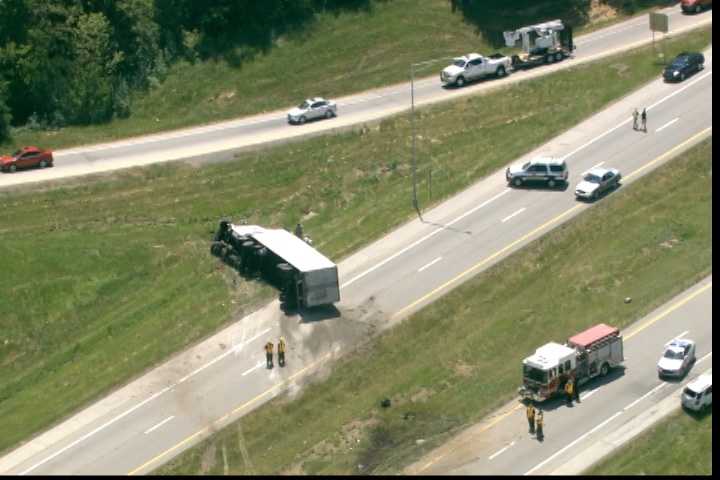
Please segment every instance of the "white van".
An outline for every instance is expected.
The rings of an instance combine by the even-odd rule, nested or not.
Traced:
[[[691,410],[698,411],[712,406],[712,374],[703,374],[695,380],[687,385],[682,394],[681,399],[682,406]]]

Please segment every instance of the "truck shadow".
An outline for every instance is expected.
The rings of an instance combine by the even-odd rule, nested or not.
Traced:
[[[341,312],[333,305],[325,305],[307,308],[295,308],[289,307],[284,303],[281,304],[281,309],[287,316],[298,315],[301,323],[313,323],[342,317]]]
[[[597,377],[580,386],[579,392],[581,399],[583,394],[590,390],[594,390],[615,381],[625,375],[625,367],[620,366],[613,369],[604,377]],[[580,408],[583,406],[583,402],[573,402],[571,406],[567,406],[565,395],[559,395],[540,403],[536,402],[536,406],[545,411],[553,411],[562,408]]]
[[[529,182],[523,184],[519,186],[511,184],[507,185],[511,188],[515,190],[535,190],[548,191],[563,192],[567,191],[569,187],[569,183],[567,182],[551,187],[543,182],[537,182],[535,183]]]

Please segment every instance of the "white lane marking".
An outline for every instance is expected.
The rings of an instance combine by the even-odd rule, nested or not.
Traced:
[[[66,451],[85,440],[96,433],[123,418],[152,400],[171,389],[171,387],[167,387],[118,416],[112,419],[59,450],[53,454],[23,471],[18,475],[25,475],[42,465],[52,460]]]
[[[656,130],[655,132],[657,133],[664,129],[673,124],[679,120],[679,117],[677,117],[657,129]]]
[[[252,372],[253,371],[261,367],[266,364],[263,362],[259,362],[258,364],[242,373],[241,376],[245,376]]]
[[[233,353],[244,345],[253,341],[262,335],[271,330],[269,328],[257,334],[249,340],[235,347],[230,349],[209,362],[203,365],[180,379],[177,383],[178,384],[182,383],[193,376]]]
[[[672,342],[673,340],[680,339],[689,333],[689,330],[687,330],[677,335],[667,342],[668,343]]]
[[[512,218],[526,210],[526,207],[523,207],[510,215],[501,220],[502,223],[504,223]]]
[[[588,398],[592,395],[599,390],[599,387],[592,390],[588,391],[584,394],[579,397],[581,398],[579,399],[584,400]]]
[[[107,422],[49,456],[20,473],[20,475],[25,475],[51,460],[90,437],[96,433],[120,420],[149,402],[183,382],[192,376],[225,357],[235,350],[230,348],[228,351],[181,379],[176,383],[163,389],[119,415],[113,418]],[[269,331],[269,328],[244,343],[249,343],[261,335]]]
[[[421,272],[426,269],[433,265],[443,259],[441,258],[443,257],[439,257],[435,259],[422,267],[417,271],[420,272]]]
[[[634,401],[632,402],[623,409],[623,411],[626,411],[630,409],[646,398],[650,396],[658,391],[667,385],[669,385],[667,383],[663,382],[658,385],[645,394]]]
[[[589,171],[601,166],[606,162],[603,161],[601,162],[600,162],[589,169],[587,170]]]
[[[523,475],[529,475],[533,472],[539,469],[546,464],[582,440],[607,424],[622,414],[622,411],[619,411],[589,431],[579,437],[574,441],[569,444],[530,470]]]
[[[356,281],[379,268],[433,236],[445,229],[443,228],[438,228],[433,231],[377,264],[354,277],[343,284],[339,287],[342,289],[350,285]],[[448,227],[490,203],[510,191],[512,190],[506,187],[506,189],[465,213],[461,215],[446,225]]]
[[[154,426],[145,431],[144,434],[148,434],[157,429],[174,418],[175,418],[173,414],[167,418]]]
[[[711,355],[712,357],[712,352],[711,352],[700,358],[702,359],[697,360],[696,364],[698,364],[709,358]]]
[[[492,455],[488,457],[488,460],[492,460],[504,452],[515,444],[515,441],[512,441],[511,443],[498,451]]]
[[[632,115],[624,121],[620,123],[603,133],[583,144],[561,158],[561,160],[565,160],[580,151],[616,130],[629,123],[632,121]],[[647,108],[648,111],[665,101],[689,88],[696,83],[704,79],[713,73],[710,71],[679,89],[674,91],[656,102]]]

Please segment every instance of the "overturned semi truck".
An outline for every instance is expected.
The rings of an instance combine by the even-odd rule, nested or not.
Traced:
[[[252,276],[258,276],[281,289],[280,300],[292,308],[306,308],[332,304],[340,300],[337,265],[298,237],[283,229],[269,229],[254,225],[235,225],[225,220],[220,222],[211,250],[214,255],[223,257],[225,261],[243,273]]]

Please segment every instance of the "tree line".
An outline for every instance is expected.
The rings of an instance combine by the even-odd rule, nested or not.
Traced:
[[[240,47],[241,61],[269,48],[278,36],[303,26],[319,12],[369,8],[370,0],[31,0],[0,0],[0,139],[7,136],[11,125],[35,124],[53,126],[92,124],[130,115],[130,93],[160,82],[172,63],[180,59],[201,59],[225,54],[228,50]]]

